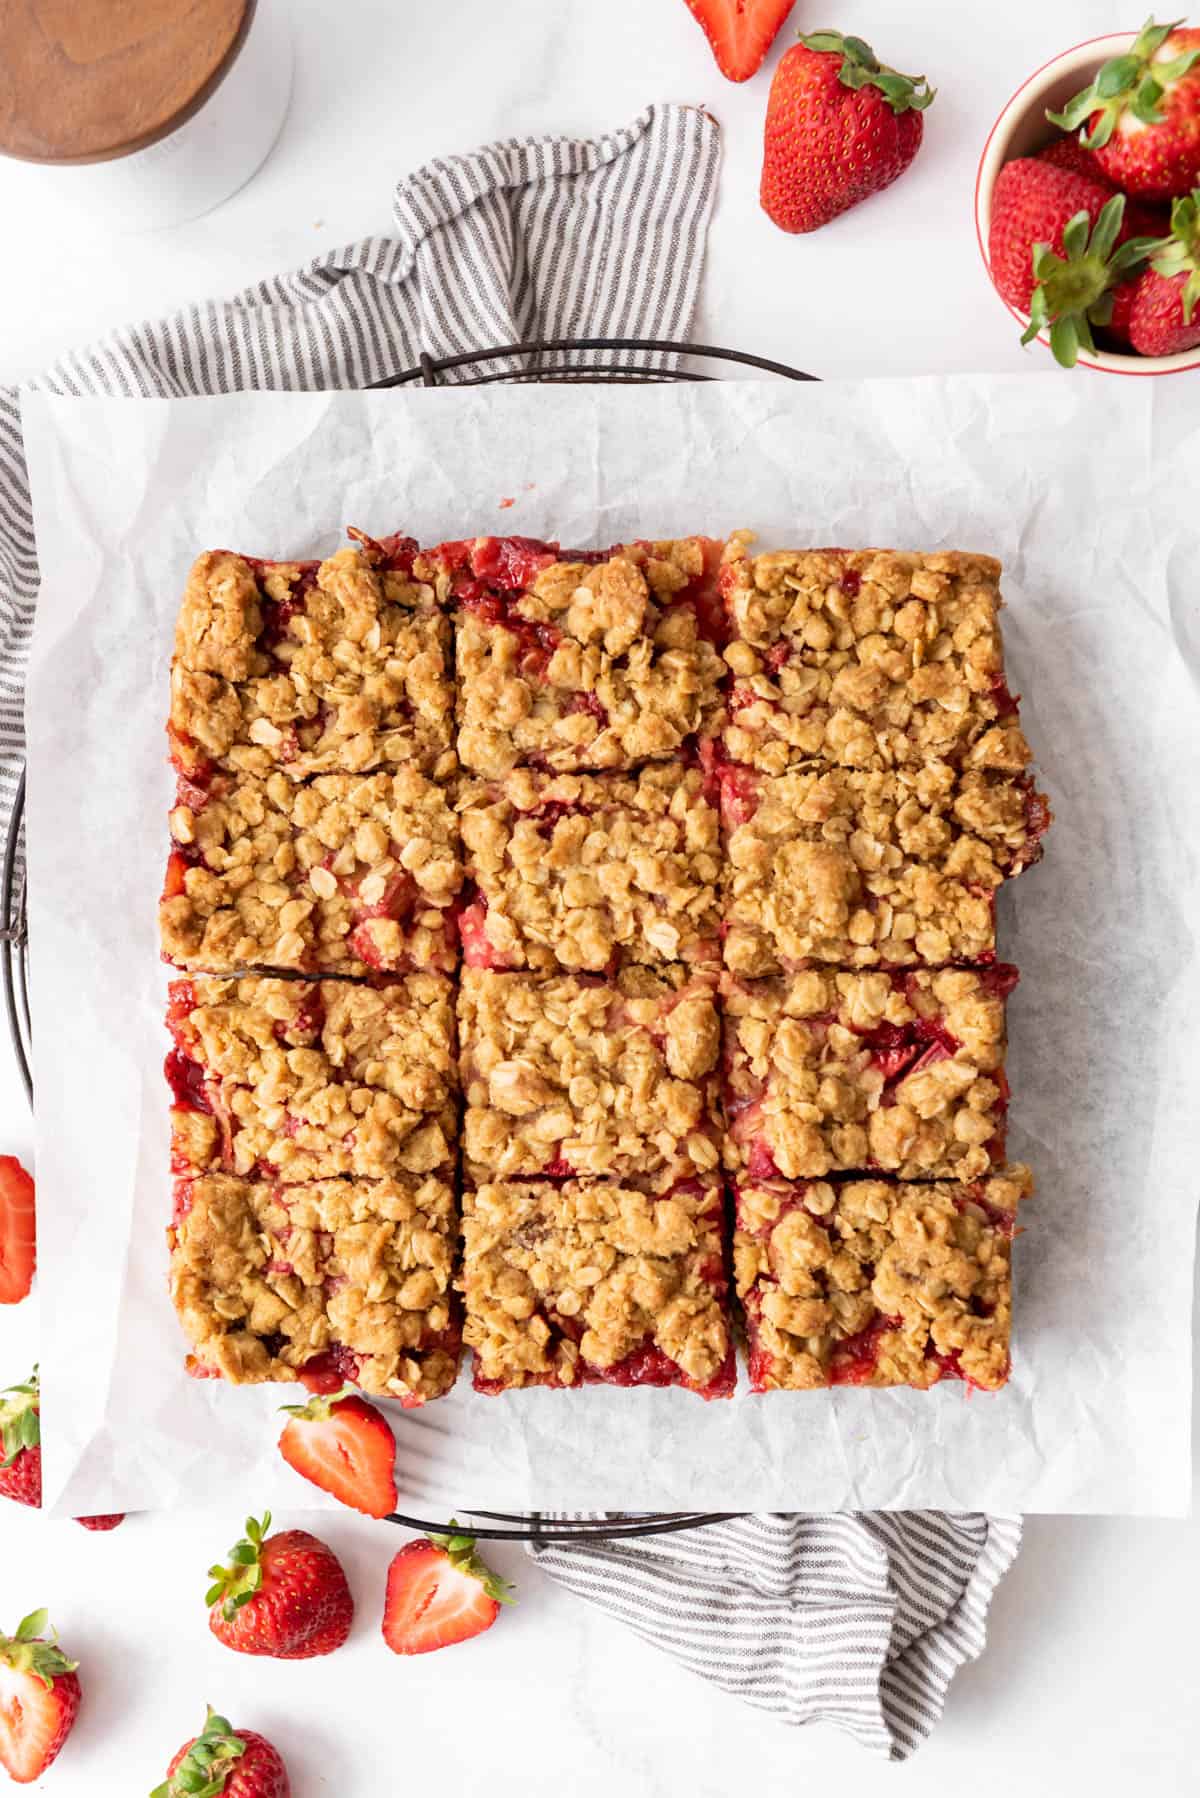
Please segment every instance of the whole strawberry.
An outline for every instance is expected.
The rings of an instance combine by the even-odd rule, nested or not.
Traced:
[[[67,1658],[58,1647],[52,1630],[47,1634],[48,1617],[44,1609],[25,1617],[12,1637],[0,1636],[0,1763],[16,1783],[30,1783],[39,1779],[58,1755],[74,1723],[81,1695],[76,1662]]]
[[[170,1764],[166,1781],[151,1794],[151,1798],[233,1798],[290,1798],[290,1784],[284,1763],[271,1743],[254,1731],[235,1731],[227,1719],[208,1708],[203,1733],[182,1747]]]
[[[923,113],[935,96],[923,76],[906,76],[881,64],[865,41],[830,30],[805,35],[782,57],[771,87],[766,118],[760,201],[769,218],[788,233],[809,233],[894,182],[914,159],[923,137]]]
[[[1072,171],[1036,158],[1022,158],[1004,165],[994,187],[989,238],[989,263],[996,290],[1012,306],[1030,317],[1022,343],[1048,328],[1053,353],[1064,366],[1074,366],[1080,348],[1093,349],[1092,326],[1108,326],[1113,314],[1114,290],[1143,265],[1155,239],[1131,235],[1125,197]]]
[[[242,1653],[285,1659],[309,1658],[331,1653],[347,1640],[353,1619],[353,1602],[341,1564],[327,1545],[304,1530],[288,1530],[269,1537],[270,1512],[260,1520],[247,1519],[246,1536],[230,1550],[231,1566],[210,1568],[211,1585],[206,1600],[210,1608],[210,1629],[223,1644]]]
[[[1163,200],[1186,195],[1200,180],[1200,29],[1179,30],[1179,21],[1160,26],[1151,17],[1127,52],[1104,63],[1093,82],[1070,100],[1061,113],[1046,113],[1051,122],[1070,132],[1084,126],[1079,140],[1085,149],[1094,153],[1103,175],[1128,194]]]
[[[1129,337],[1134,349],[1144,356],[1161,356],[1177,354],[1200,346],[1200,186],[1189,196],[1176,200],[1172,210],[1170,235],[1155,247],[1149,267],[1135,285],[1129,321]]]

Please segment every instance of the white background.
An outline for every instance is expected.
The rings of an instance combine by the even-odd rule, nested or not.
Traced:
[[[374,1798],[405,1786],[459,1793],[695,1798],[832,1783],[844,1798],[896,1789],[1112,1796],[1151,1779],[1166,1798],[1195,1793],[1200,1774],[1195,1602],[1200,1586],[1200,1524],[1036,1519],[995,1605],[988,1655],[958,1677],[941,1730],[910,1766],[886,1771],[828,1730],[787,1731],[707,1689],[504,1554],[495,1559],[520,1576],[524,1602],[481,1642],[447,1655],[394,1663],[375,1636],[391,1536],[348,1517],[322,1517],[320,1528],[343,1556],[361,1608],[354,1640],[332,1660],[293,1666],[233,1659],[206,1636],[203,1571],[237,1532],[235,1516],[129,1522],[107,1538],[6,1507],[0,1517],[0,1624],[44,1601],[85,1666],[86,1710],[45,1789],[119,1797],[149,1789],[210,1700],[276,1739],[291,1763],[295,1797]],[[755,198],[766,75],[738,90],[723,82],[681,0],[448,0],[430,8],[384,0],[308,0],[297,8],[297,75],[291,111],[272,159],[248,188],[206,219],[143,239],[84,234],[45,212],[18,165],[0,165],[0,213],[9,239],[0,302],[0,381],[31,373],[60,350],[111,325],[235,287],[388,223],[391,182],[429,156],[521,131],[598,131],[626,122],[651,98],[706,102],[725,128],[725,156],[697,336],[775,356],[827,376],[1027,366],[1004,310],[989,290],[976,253],[970,200],[978,151],[1000,105],[1033,67],[1077,40],[1138,21],[1099,0],[1012,0],[1000,10],[979,0],[865,0],[828,10],[800,0],[794,23],[857,30],[900,67],[926,70],[941,89],[920,159],[899,188],[810,239],[785,239],[758,213]],[[35,1353],[36,1305],[0,1317],[0,1383],[22,1377]],[[27,1151],[30,1132],[15,1074],[0,1066],[0,1147]]]

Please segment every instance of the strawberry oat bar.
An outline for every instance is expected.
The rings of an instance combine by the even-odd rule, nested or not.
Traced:
[[[466,964],[484,968],[607,971],[624,963],[712,962],[719,959],[719,885],[721,870],[718,814],[700,768],[666,760],[630,774],[556,775],[518,768],[498,781],[465,783],[459,801],[466,871],[473,890],[459,921]]]
[[[1013,1166],[973,1183],[894,1183],[877,1180],[790,1183],[774,1180],[742,1185],[736,1195],[734,1262],[736,1289],[745,1311],[752,1387],[757,1392],[850,1385],[930,1387],[945,1378],[961,1379],[978,1388],[997,1389],[1008,1380],[1011,1313],[1011,1248],[1019,1202],[1033,1190],[1028,1168]]]
[[[604,554],[560,559],[558,546],[517,538],[480,538],[431,550],[415,566],[456,609],[459,756],[465,769],[495,780],[519,764],[556,772],[625,768],[675,755],[694,740],[713,736],[720,725],[723,664],[716,643],[724,626],[716,599],[716,568],[721,546],[706,539],[633,543]]]
[[[446,779],[453,771],[453,699],[449,623],[435,608],[433,588],[413,575],[416,544],[398,537],[381,544],[362,538],[323,562],[266,562],[216,550],[200,556],[189,576],[177,623],[168,734],[177,771],[193,784],[206,785],[214,771],[265,778],[279,768],[296,780],[327,772],[355,773],[411,765]]]
[[[726,842],[724,959],[735,973],[752,976],[823,961],[848,967],[940,965],[955,961],[988,961],[995,955],[994,895],[999,885],[1038,859],[1050,812],[1027,776],[934,762],[873,773],[817,764],[772,778],[747,768],[722,765],[718,771]]]
[[[372,1179],[441,1173],[447,1178],[454,1162],[455,1092],[453,988],[443,975],[423,973],[376,985],[249,976],[238,979],[200,976],[171,983],[167,1022],[175,1043],[165,1067],[173,1093],[173,1165],[177,1173],[219,1172],[296,1184],[342,1175]]]
[[[730,1395],[736,1379],[722,1242],[722,1188],[717,1178],[707,1175],[678,1182],[518,1181],[485,1184],[464,1196],[464,1339],[475,1351],[475,1389],[489,1395],[526,1386],[572,1387],[596,1381],[617,1385],[685,1386],[707,1398]]]
[[[725,996],[727,1163],[743,1180],[819,1178],[833,1172],[883,1169],[907,1179],[977,1179],[1003,1161],[1008,1090],[1005,1075],[1005,998],[1017,981],[1016,969],[999,964],[984,970],[949,969],[901,974],[810,971],[774,981],[728,982]]]
[[[390,773],[325,775],[299,786],[279,771],[264,779],[214,774],[206,788],[179,780],[176,806],[169,816],[173,843],[159,915],[164,958],[180,968],[223,973],[250,967],[354,975],[430,968],[453,971],[458,951],[451,911],[461,882],[457,821],[445,790],[412,766]]]
[[[723,748],[728,759],[776,775],[815,759],[859,769],[887,769],[946,761],[1011,773],[1025,770],[1031,755],[1017,721],[1017,705],[1006,685],[1000,629],[1000,564],[988,556],[943,552],[926,555],[876,550],[781,551],[752,557],[744,532],[729,540],[720,580],[732,634],[724,656],[733,676]]]
[[[654,971],[630,965],[609,979],[592,976],[543,976],[465,968],[459,994],[462,1084],[466,1107],[462,1138],[466,1171],[476,1182],[520,1176],[690,1176],[715,1170],[720,1160],[716,1107],[720,1038],[713,971],[679,966]]]
[[[458,1224],[452,1187],[442,1177],[405,1175],[376,1181],[337,1179],[294,1185],[217,1173],[182,1177],[176,1183],[174,1220],[169,1232],[171,1295],[192,1350],[192,1370],[236,1383],[295,1380],[301,1372],[323,1372],[411,1406],[450,1390],[457,1372],[460,1332],[452,1286]]]

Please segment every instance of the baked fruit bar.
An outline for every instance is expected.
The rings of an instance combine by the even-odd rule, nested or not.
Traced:
[[[815,765],[775,777],[724,764],[718,770],[726,845],[724,959],[733,972],[751,976],[824,962],[850,967],[931,965],[992,959],[995,952],[995,891],[1038,858],[1051,813],[1027,776],[935,763],[878,773]]]
[[[1000,628],[1000,564],[989,556],[944,552],[925,555],[881,550],[782,551],[753,557],[743,532],[727,544],[720,582],[731,631],[725,656],[732,678],[724,746],[729,759],[775,775],[814,759],[862,769],[884,769],[944,760],[960,762],[970,751],[974,766],[1009,771],[1027,766],[1031,755],[1017,722],[1017,705],[1006,684]]]
[[[631,965],[610,978],[463,970],[458,1002],[465,1112],[463,1138],[465,1171],[476,1182],[520,1176],[688,1177],[713,1171],[721,1161],[716,1111],[720,1038],[713,971],[674,967],[656,972]]]
[[[462,879],[457,826],[450,796],[412,766],[390,773],[325,775],[299,786],[279,771],[266,778],[214,774],[206,788],[180,780],[170,823],[173,843],[159,915],[163,957],[177,967],[223,973],[251,967],[349,975],[434,968],[449,972],[457,965],[457,943],[452,910]]]
[[[297,781],[322,772],[360,772],[411,765],[446,777],[452,772],[453,692],[449,623],[434,606],[433,588],[413,576],[416,544],[400,537],[377,543],[360,537],[324,562],[268,562],[216,550],[202,555],[191,569],[177,623],[168,731],[172,761],[190,782],[206,785],[214,770],[265,778],[278,768]]]
[[[452,986],[445,976],[422,972],[377,985],[246,976],[239,979],[202,976],[171,983],[167,1022],[175,1044],[165,1067],[173,1093],[173,1165],[176,1173],[219,1172],[296,1183],[341,1176],[375,1179],[453,1171],[456,1093]]]
[[[484,968],[606,971],[624,963],[716,962],[719,958],[721,851],[718,813],[701,768],[671,759],[629,774],[557,775],[517,768],[495,782],[465,782],[458,800],[469,894],[459,922],[466,964]]]
[[[520,1181],[488,1183],[464,1195],[464,1254],[461,1282],[465,1300],[464,1339],[474,1350],[474,1388],[490,1394],[532,1385],[571,1387],[594,1381],[618,1385],[684,1386],[708,1398],[730,1395],[736,1378],[722,1246],[722,1190],[718,1178],[707,1176],[677,1182]]]
[[[838,1171],[884,1170],[908,1179],[976,1179],[1003,1162],[1008,1091],[1005,1075],[1005,998],[1018,981],[1016,969],[998,963],[987,970],[920,970],[902,974],[809,971],[769,982],[727,981],[725,996],[725,1062],[726,1160],[740,1180],[819,1178]]]
[[[448,1391],[457,1375],[461,1331],[452,1286],[458,1223],[452,1187],[443,1178],[406,1175],[377,1181],[334,1179],[299,1185],[210,1174],[176,1180],[174,1221],[169,1232],[171,1295],[192,1350],[191,1370],[238,1383],[291,1380],[328,1374],[412,1406]]]
[[[1008,1379],[1011,1317],[1011,1250],[1018,1205],[1033,1189],[1028,1169],[1015,1165],[975,1183],[894,1183],[877,1180],[745,1183],[736,1192],[734,1259],[736,1289],[746,1315],[751,1387],[756,1392],[844,1385],[929,1387],[948,1377],[995,1390]]]
[[[602,555],[560,557],[558,546],[517,538],[479,538],[430,550],[416,565],[455,608],[459,755],[464,769],[497,779],[519,764],[559,772],[621,768],[675,755],[691,741],[714,734],[720,725],[723,666],[716,638],[723,624],[715,587],[720,545],[703,538],[629,544]]]

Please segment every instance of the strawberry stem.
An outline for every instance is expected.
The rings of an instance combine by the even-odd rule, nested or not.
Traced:
[[[459,1530],[456,1519],[451,1518],[451,1534],[427,1533],[427,1539],[445,1552],[453,1567],[479,1581],[490,1598],[501,1604],[511,1604],[516,1602],[512,1585],[494,1572],[475,1552],[476,1542],[473,1536]]]
[[[76,1669],[79,1662],[69,1659],[58,1646],[55,1631],[48,1629],[48,1612],[41,1608],[22,1619],[12,1637],[0,1636],[0,1662],[18,1671],[28,1673],[41,1680],[47,1689],[52,1688],[55,1678]]]
[[[1024,345],[1048,329],[1051,350],[1062,367],[1075,367],[1080,349],[1095,353],[1091,327],[1107,325],[1112,315],[1114,287],[1144,265],[1159,240],[1135,237],[1114,249],[1123,220],[1126,196],[1117,193],[1107,202],[1093,223],[1086,209],[1075,213],[1064,229],[1062,257],[1047,243],[1034,244],[1032,255],[1035,284],[1031,300],[1029,323],[1020,340]]]
[[[905,75],[880,63],[870,45],[856,36],[846,36],[835,30],[822,30],[800,35],[800,43],[818,53],[840,54],[843,58],[838,77],[841,84],[855,91],[870,85],[880,90],[896,114],[927,108],[935,98],[936,90],[930,89],[925,75]]]
[[[0,1469],[7,1469],[13,1464],[19,1454],[40,1444],[39,1397],[38,1371],[36,1366],[28,1382],[8,1388],[0,1397]]]
[[[1165,92],[1190,71],[1200,56],[1200,50],[1189,50],[1165,62],[1156,61],[1158,50],[1183,21],[1177,20],[1159,26],[1152,17],[1148,19],[1129,50],[1103,64],[1092,82],[1073,97],[1060,112],[1046,111],[1048,121],[1071,133],[1095,116],[1093,123],[1079,135],[1085,149],[1101,148],[1108,143],[1123,112],[1127,107],[1139,122],[1149,125],[1161,122],[1161,101]]]
[[[1158,243],[1151,258],[1151,266],[1157,274],[1170,279],[1186,274],[1188,278],[1183,287],[1182,302],[1184,324],[1190,324],[1197,305],[1200,301],[1200,186],[1189,195],[1176,198],[1172,206],[1170,235]]]
[[[271,1513],[267,1510],[260,1521],[251,1517],[246,1520],[246,1537],[238,1541],[229,1552],[231,1566],[215,1565],[209,1569],[209,1578],[214,1582],[206,1593],[206,1604],[210,1607],[222,1601],[222,1613],[226,1621],[232,1620],[238,1610],[260,1590],[262,1582],[261,1550],[271,1523]]]
[[[149,1798],[220,1798],[235,1763],[246,1753],[247,1743],[233,1731],[231,1724],[209,1706],[203,1730],[169,1778],[154,1790]]]

